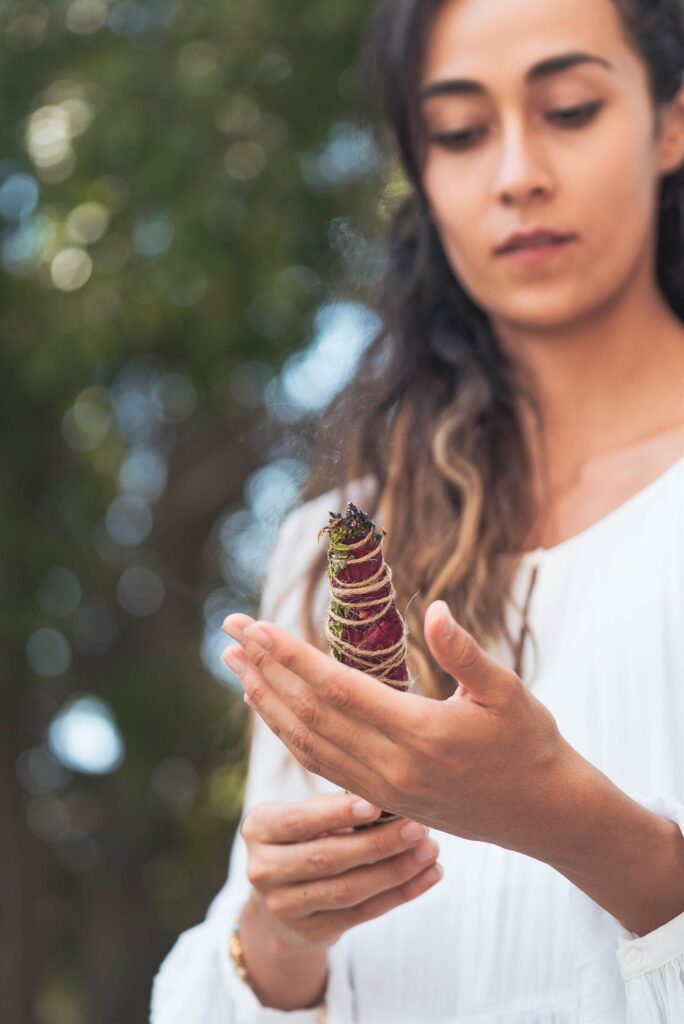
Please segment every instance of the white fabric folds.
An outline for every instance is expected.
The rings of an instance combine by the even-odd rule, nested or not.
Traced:
[[[684,913],[644,937],[631,932],[548,865],[490,844],[472,842],[434,830],[445,878],[421,897],[348,931],[331,950],[327,999],[330,1024],[684,1024]],[[677,823],[684,836],[684,458],[645,488],[587,529],[562,544],[523,555],[510,606],[513,628],[535,567],[538,571],[527,615],[536,642],[525,647],[524,681],[553,713],[566,740],[624,791],[654,812]],[[237,976],[227,954],[231,925],[248,893],[245,844],[238,832],[234,840],[226,884],[211,905],[205,920],[181,934],[162,964],[153,984],[150,1024],[317,1024],[317,1010],[281,1011],[261,1006],[253,992]],[[261,615],[299,634],[298,610],[304,573],[317,550],[316,535],[339,497],[331,492],[293,512],[282,526],[263,589]],[[244,811],[265,800],[297,800],[319,792],[338,792],[338,788],[298,767],[284,745],[256,718]],[[362,508],[373,482],[364,477],[348,495]],[[327,596],[323,580],[317,603],[322,623]]]

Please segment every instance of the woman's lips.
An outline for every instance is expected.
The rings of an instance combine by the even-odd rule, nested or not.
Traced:
[[[499,256],[520,265],[534,265],[543,263],[557,255],[562,249],[574,241],[574,237],[546,243],[539,245],[522,247],[502,252]]]

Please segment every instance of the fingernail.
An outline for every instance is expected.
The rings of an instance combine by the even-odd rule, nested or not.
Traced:
[[[244,673],[246,666],[231,647],[228,647],[223,654],[223,660],[236,675],[240,676]]]
[[[444,610],[441,628],[441,634],[443,638],[448,639],[453,634],[455,626],[455,622],[446,603],[444,601]]]
[[[422,825],[416,822],[412,822],[405,825],[400,829],[400,835],[402,839],[409,842],[423,838],[427,833],[427,829]]]
[[[428,840],[420,844],[414,852],[414,856],[417,862],[423,864],[427,863],[431,860],[435,859],[439,852],[439,847],[434,841]]]
[[[372,818],[376,813],[376,808],[366,800],[357,800],[352,805],[352,812],[355,817],[360,818]]]
[[[252,626],[245,628],[244,635],[245,639],[250,639],[263,648],[267,650],[271,649],[272,643],[270,636],[266,632],[266,631],[258,627]]]
[[[227,633],[233,638],[240,642],[242,642],[244,635],[243,629],[235,624],[231,623],[227,625],[229,619],[225,619],[223,625],[223,631]]]

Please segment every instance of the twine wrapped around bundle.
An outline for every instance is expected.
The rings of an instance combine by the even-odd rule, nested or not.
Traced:
[[[407,663],[407,627],[397,608],[391,570],[383,556],[384,529],[380,533],[371,519],[350,502],[344,515],[330,511],[330,522],[319,531],[318,540],[324,532],[329,535],[328,566],[330,597],[325,633],[332,657],[344,664],[362,671],[399,691],[407,692],[412,684]],[[383,810],[378,820],[355,828],[367,828],[397,818],[397,814]]]

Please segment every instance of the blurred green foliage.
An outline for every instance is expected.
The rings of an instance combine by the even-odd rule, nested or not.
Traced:
[[[231,608],[256,609],[261,577],[231,570],[231,532],[220,525],[245,513],[244,488],[255,470],[277,457],[306,467],[307,429],[270,414],[265,395],[288,356],[309,341],[314,312],[332,296],[361,296],[378,265],[370,237],[377,221],[378,164],[371,158],[353,159],[365,136],[356,129],[355,63],[369,6],[361,0],[313,0],[287,5],[271,0],[0,0],[0,131],[0,508],[3,542],[0,563],[2,717],[0,987],[7,1024],[132,1024],[146,1020],[151,978],[179,932],[198,922],[224,879],[244,785],[246,713],[238,692],[212,671],[212,637]],[[69,762],[69,750],[80,749],[85,761]]]

